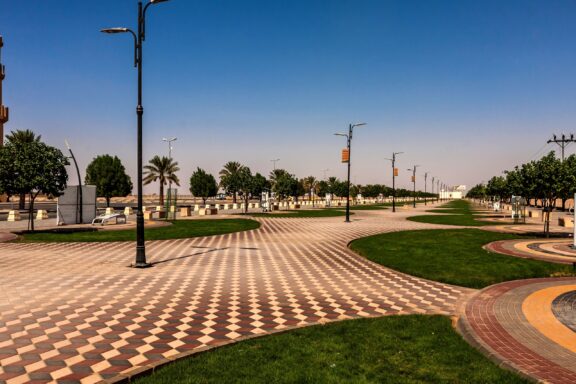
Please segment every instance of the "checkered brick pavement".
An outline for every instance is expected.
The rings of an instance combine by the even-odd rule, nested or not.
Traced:
[[[198,351],[256,335],[330,321],[350,318],[412,313],[453,314],[458,303],[470,290],[416,278],[381,267],[353,254],[346,246],[352,239],[389,231],[438,227],[403,220],[410,213],[382,211],[356,212],[350,225],[337,218],[293,219],[261,219],[262,227],[257,230],[212,237],[147,242],[147,257],[154,267],[142,270],[128,268],[134,257],[134,243],[0,244],[0,382],[11,383],[36,382],[74,382],[89,383],[118,380],[176,358]]]

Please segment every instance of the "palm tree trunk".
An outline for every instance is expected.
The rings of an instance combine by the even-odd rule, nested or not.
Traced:
[[[162,206],[164,205],[164,186],[162,182],[160,182],[159,193],[160,197],[159,198],[159,205]]]

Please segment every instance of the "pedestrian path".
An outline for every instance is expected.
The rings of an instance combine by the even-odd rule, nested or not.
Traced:
[[[417,313],[453,315],[458,305],[472,290],[429,281],[399,273],[367,261],[348,250],[347,243],[353,239],[383,232],[439,227],[403,220],[413,212],[365,211],[354,214],[352,223],[344,223],[342,218],[295,219],[291,218],[261,219],[262,227],[257,230],[212,237],[147,242],[147,254],[154,267],[142,270],[128,268],[134,257],[134,243],[59,243],[43,244],[2,243],[0,249],[0,381],[10,383],[58,381],[89,383],[119,380],[188,354],[246,338],[303,326],[348,318]]]
[[[485,248],[492,252],[499,253],[522,258],[530,258],[545,261],[566,264],[571,264],[576,262],[576,250],[572,248],[573,243],[573,239],[518,239],[516,240],[506,240],[493,242],[486,245]]]
[[[522,374],[547,383],[576,383],[576,335],[575,330],[576,278],[550,278],[525,280],[503,283],[486,288],[473,297],[466,305],[465,314],[460,318],[459,325],[466,338],[498,362]]]

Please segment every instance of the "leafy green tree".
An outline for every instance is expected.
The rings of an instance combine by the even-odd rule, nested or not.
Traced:
[[[346,197],[348,190],[348,185],[347,181],[343,181],[337,180],[332,183],[332,189],[334,194],[341,198],[342,198]]]
[[[41,142],[41,135],[37,135],[32,131],[27,129],[25,130],[19,130],[13,131],[5,136],[7,141],[7,143],[11,143],[16,145],[35,142]],[[25,208],[26,193],[19,193],[19,209],[22,210]],[[7,195],[10,196],[10,194]]]
[[[316,188],[316,193],[320,198],[324,198],[325,197],[328,190],[328,185],[327,181],[323,180],[322,180],[318,182]]]
[[[219,172],[220,180],[220,186],[225,190],[227,194],[233,196],[233,203],[237,203],[237,194],[239,191],[239,181],[240,171],[243,166],[239,162],[231,161],[224,165],[223,169]]]
[[[498,200],[505,199],[508,195],[507,190],[506,179],[502,176],[494,176],[488,181],[486,189],[487,195],[493,200]]]
[[[164,205],[164,186],[171,182],[179,186],[179,179],[176,174],[180,169],[178,163],[167,157],[154,156],[149,162],[149,164],[143,167],[145,169],[143,183],[147,185],[153,182],[159,181],[159,191],[160,199],[159,204]]]
[[[467,192],[466,196],[467,198],[478,199],[484,199],[486,196],[486,187],[482,184],[477,184]]]
[[[248,211],[248,206],[250,197],[252,194],[255,187],[255,181],[254,176],[252,176],[250,168],[246,166],[242,166],[238,173],[238,190],[242,195],[244,202],[244,212],[247,213]]]
[[[190,179],[190,192],[196,197],[201,197],[205,205],[207,198],[212,197],[216,195],[218,191],[218,186],[215,179],[213,175],[207,173],[202,169],[198,167],[196,171],[192,175]]]
[[[565,160],[561,163],[562,173],[563,176],[560,184],[561,184],[560,196],[562,200],[562,209],[565,209],[565,204],[567,199],[574,198],[574,194],[576,191],[576,155],[573,154],[564,159]]]
[[[43,194],[56,197],[61,195],[66,187],[68,178],[66,167],[69,162],[59,149],[47,145],[39,141],[35,141],[24,143],[16,143],[8,141],[4,147],[0,148],[0,191],[10,194],[30,194],[29,215],[29,224],[32,231],[34,231],[34,201],[39,194]]]
[[[96,156],[88,166],[86,170],[85,184],[96,185],[97,195],[106,199],[107,206],[109,206],[112,197],[126,196],[131,193],[133,186],[130,176],[126,174],[125,169],[120,160],[117,156],[111,156],[109,154]]]
[[[275,182],[272,187],[273,191],[276,193],[279,198],[283,200],[290,196],[296,196],[298,190],[298,186],[299,182],[294,176],[286,172],[281,174],[276,177]]]
[[[557,159],[554,152],[550,152],[549,154],[543,157],[538,161],[534,163],[533,169],[534,175],[534,184],[533,189],[537,197],[541,198],[543,202],[544,214],[544,232],[547,238],[549,236],[550,213],[556,206],[556,200],[561,197],[563,186],[563,180],[566,176],[562,173],[565,170],[560,159]]]
[[[261,198],[262,193],[266,190],[270,189],[271,186],[269,181],[262,175],[260,173],[256,173],[253,178],[253,181],[251,193],[253,197],[258,196]]]

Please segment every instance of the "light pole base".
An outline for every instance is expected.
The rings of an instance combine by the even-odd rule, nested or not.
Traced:
[[[151,263],[138,263],[134,264],[131,264],[130,267],[133,268],[143,269],[144,268],[149,268],[153,266],[153,264]]]

